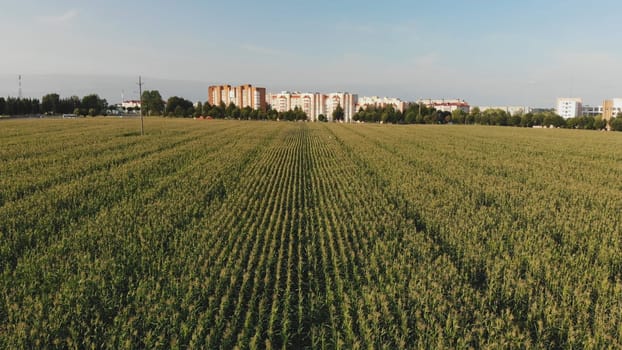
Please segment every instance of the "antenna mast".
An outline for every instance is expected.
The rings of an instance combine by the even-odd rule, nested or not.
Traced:
[[[22,80],[21,75],[18,75],[18,99],[22,99]]]

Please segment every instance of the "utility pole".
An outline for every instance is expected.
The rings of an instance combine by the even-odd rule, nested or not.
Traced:
[[[144,134],[144,130],[143,111],[142,90],[142,86],[143,84],[141,78],[141,76],[139,76],[139,80],[138,82],[139,88],[140,104],[140,108],[141,128],[141,136],[145,135]]]

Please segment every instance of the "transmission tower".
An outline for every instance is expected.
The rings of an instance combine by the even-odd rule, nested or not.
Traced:
[[[18,99],[22,99],[22,80],[21,75],[18,75]]]

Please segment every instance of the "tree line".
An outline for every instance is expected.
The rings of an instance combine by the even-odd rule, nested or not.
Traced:
[[[24,98],[0,97],[0,115],[17,115],[36,114],[40,113],[40,103],[38,99]]]
[[[93,116],[98,115],[105,115],[109,109],[107,101],[101,98],[96,94],[87,95],[81,98],[77,96],[62,98],[56,93],[44,95],[41,100],[34,98],[0,97],[0,115],[29,115],[46,114],[51,115],[64,114],[89,115]]]
[[[607,122],[602,117],[584,116],[566,119],[551,111],[545,111],[511,114],[501,109],[489,109],[482,111],[477,107],[472,108],[468,113],[460,109],[450,112],[440,111],[423,105],[413,104],[402,112],[396,109],[391,105],[380,107],[371,106],[360,110],[353,117],[353,121],[377,123],[408,124],[455,124],[509,126],[522,127],[532,127],[536,126],[596,130],[604,130],[607,126]],[[610,121],[609,126],[612,130],[622,131],[622,113]]]
[[[482,111],[476,106],[467,113],[459,108],[451,112],[440,111],[424,105],[412,104],[402,112],[390,105],[382,107],[370,106],[355,113],[353,117],[353,121],[373,123],[412,124],[469,124],[524,127],[536,126],[596,130],[608,128],[617,131],[622,131],[622,114],[614,118],[608,123],[602,117],[584,116],[566,119],[551,111],[546,111],[511,114],[501,109],[489,109]],[[299,121],[309,120],[307,114],[299,108],[284,112],[275,111],[269,107],[265,110],[256,110],[250,107],[240,108],[232,103],[228,105],[221,103],[213,106],[209,103],[193,102],[178,96],[172,96],[165,102],[158,90],[147,90],[142,93],[141,105],[145,115],[188,118],[189,117],[209,116],[216,119],[223,118],[250,120],[276,120]],[[0,97],[0,115],[72,114],[85,116],[107,115],[118,108],[110,104],[96,94],[90,94],[80,98],[76,96],[61,98],[56,92],[43,96],[41,100],[33,98]],[[339,121],[344,120],[344,110],[339,105],[332,114],[332,120]],[[328,116],[320,115],[318,121],[329,121]]]

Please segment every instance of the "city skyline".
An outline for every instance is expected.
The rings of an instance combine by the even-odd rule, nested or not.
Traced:
[[[619,96],[616,83],[622,76],[617,68],[622,62],[622,49],[610,45],[622,34],[615,15],[622,5],[613,1],[584,2],[580,1],[551,1],[544,4],[533,0],[517,2],[476,1],[468,3],[445,1],[417,5],[407,1],[395,1],[389,4],[355,1],[299,3],[276,1],[259,4],[247,0],[234,3],[184,1],[173,3],[159,1],[126,3],[118,1],[95,4],[64,0],[52,3],[34,0],[4,5],[0,18],[0,28],[6,33],[5,46],[9,48],[0,60],[0,96],[17,96],[17,75],[22,74],[24,96],[38,97],[49,92],[76,94],[97,93],[115,103],[123,92],[131,97],[139,74],[147,77],[145,89],[159,89],[165,95],[178,95],[205,102],[209,85],[225,83],[263,85],[270,93],[283,90],[316,91],[347,91],[369,96],[395,96],[407,101],[423,98],[462,98],[474,105],[523,105],[553,107],[558,96],[582,97],[586,104],[597,105],[604,99]]]

